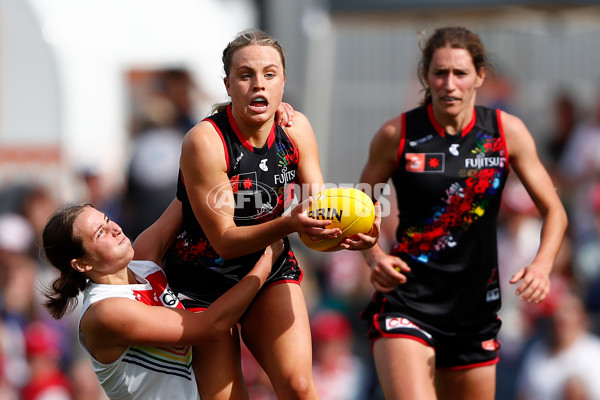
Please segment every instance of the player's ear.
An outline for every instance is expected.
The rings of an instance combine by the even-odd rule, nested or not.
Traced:
[[[230,78],[227,77],[223,78],[224,85],[226,89],[227,95],[230,96],[229,92],[230,84],[229,79]]]
[[[485,79],[486,73],[486,69],[485,67],[481,67],[479,71],[477,73],[477,77],[475,83],[475,87],[478,88],[482,85]]]
[[[91,265],[84,262],[80,259],[75,259],[71,260],[70,264],[72,268],[79,272],[86,272],[92,269]]]

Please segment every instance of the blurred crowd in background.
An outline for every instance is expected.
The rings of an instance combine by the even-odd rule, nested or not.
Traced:
[[[539,243],[540,219],[529,197],[516,179],[508,182],[503,199],[498,236],[503,299],[500,362],[498,366],[498,400],[600,399],[600,254],[600,101],[591,113],[567,95],[557,92],[555,99],[554,127],[549,144],[538,148],[570,216],[569,232],[552,273],[553,285],[549,297],[540,305],[521,303],[508,283],[511,274],[531,261]],[[20,182],[0,189],[0,400],[25,399],[105,399],[87,358],[81,350],[76,337],[79,309],[60,321],[53,320],[42,306],[44,300],[40,290],[55,277],[56,271],[46,263],[39,252],[40,232],[50,214],[61,205],[50,187]],[[184,133],[198,120],[193,116],[187,87],[193,84],[184,70],[156,72],[152,77],[157,86],[132,107],[130,126],[132,141],[129,165],[123,185],[109,192],[102,175],[91,167],[78,172],[81,197],[70,200],[90,202],[122,226],[127,235],[132,239],[157,218],[174,196],[181,143]],[[315,380],[322,400],[381,400],[364,322],[359,319],[360,310],[372,294],[368,269],[359,252],[319,253],[309,250],[293,237],[293,245],[306,276],[302,284],[310,312],[313,336]],[[275,398],[267,378],[248,353],[244,352],[243,368],[253,400],[269,400]],[[381,243],[390,248],[397,216],[393,213],[383,221]]]

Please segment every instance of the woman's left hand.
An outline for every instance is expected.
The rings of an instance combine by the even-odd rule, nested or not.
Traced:
[[[276,112],[275,117],[276,123],[282,127],[288,127],[292,126],[292,122],[294,111],[293,107],[289,103],[281,102]]]
[[[511,284],[515,284],[521,281],[520,285],[516,288],[516,295],[520,296],[521,300],[533,303],[539,303],[545,299],[549,292],[551,284],[548,272],[544,272],[550,269],[545,269],[534,263],[533,263],[523,268],[513,275],[510,281]]]
[[[381,215],[381,207],[379,202],[376,202],[374,206],[375,212],[375,218],[371,229],[368,234],[364,234],[360,233],[344,239],[339,245],[341,248],[348,250],[365,250],[370,248],[377,244],[379,237],[380,233]]]

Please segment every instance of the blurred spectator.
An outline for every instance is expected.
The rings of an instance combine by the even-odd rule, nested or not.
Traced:
[[[111,220],[120,221],[120,204],[117,193],[109,188],[108,188],[104,181],[104,177],[101,171],[92,166],[87,166],[80,171],[79,175],[84,184],[84,187],[86,192],[82,200],[91,204],[97,209],[105,213]]]
[[[248,389],[249,399],[256,400],[277,400],[277,397],[268,376],[249,350],[242,341],[241,346],[241,362],[243,374]]]
[[[597,177],[600,170],[600,153],[596,150],[600,149],[600,91],[597,96],[595,107],[590,118],[577,125],[573,132],[565,143],[566,147],[560,161],[561,173],[565,176],[574,178],[580,180],[593,176]]]
[[[342,251],[338,251],[327,254],[323,261],[319,270],[324,303],[330,303],[334,306],[355,309],[357,316],[364,303],[371,297],[373,288],[370,283],[370,270],[360,252]]]
[[[511,177],[506,182],[500,210],[498,229],[498,257],[502,303],[499,315],[503,322],[503,328],[499,333],[499,339],[502,343],[500,350],[500,360],[497,366],[497,394],[499,398],[511,398],[510,393],[514,388],[515,367],[520,363],[521,352],[531,334],[532,329],[524,315],[522,303],[514,293],[516,288],[509,284],[509,278],[521,268],[531,263],[535,256],[539,247],[542,221],[529,195],[519,180]]]
[[[0,399],[41,399],[36,393],[47,392],[43,400],[72,398],[64,396],[62,390],[42,390],[48,385],[52,386],[59,381],[64,383],[68,381],[61,368],[69,363],[74,348],[79,345],[61,324],[53,322],[42,326],[50,318],[41,305],[42,301],[38,288],[51,278],[50,271],[39,257],[37,243],[42,227],[51,213],[55,210],[56,202],[49,189],[44,186],[35,184],[17,184],[4,188],[0,194],[0,271]]]
[[[59,349],[59,337],[57,332],[53,331],[50,327],[39,322],[35,322],[28,326],[25,333],[25,339],[27,356],[29,363],[29,377],[28,381],[21,391],[21,400],[69,400],[73,399],[69,380],[67,376],[61,369],[59,363],[60,358]]]
[[[30,321],[34,319],[37,307],[36,300],[35,285],[38,272],[37,260],[32,257],[32,250],[34,242],[34,233],[28,221],[21,215],[9,213],[0,214],[0,306],[4,318],[14,319],[19,325],[24,326]]]
[[[49,217],[55,210],[58,206],[57,202],[50,190],[46,187],[41,185],[33,185],[29,187],[21,201],[21,205],[18,211],[29,221],[34,233],[34,239],[37,249],[37,244],[41,243],[41,232]],[[36,256],[38,255],[36,251]]]
[[[157,219],[175,196],[179,166],[179,159],[184,132],[175,127],[177,114],[176,109],[170,101],[162,97],[156,96],[148,99],[144,106],[148,122],[146,129],[142,131],[134,138],[127,176],[127,184],[122,206],[121,225],[128,237],[133,240],[146,228]]]
[[[563,200],[566,205],[575,247],[576,252],[580,245],[590,240],[598,240],[598,235],[594,221],[589,217],[594,212],[590,200],[595,186],[600,180],[600,91],[599,91],[592,117],[588,120],[578,124],[566,142],[564,151],[559,161],[558,169],[563,187]]]
[[[547,151],[552,169],[557,165],[563,154],[566,146],[576,126],[578,117],[577,112],[577,108],[573,99],[565,92],[561,91],[556,96],[553,105],[553,130],[548,145]]]
[[[19,183],[3,188],[0,192],[0,214],[15,214],[24,217],[28,222],[34,235],[29,251],[33,251],[33,255],[37,257],[37,253],[35,243],[39,243],[38,241],[42,229],[47,219],[55,209],[57,205],[55,198],[47,187],[38,184],[26,183]]]
[[[586,389],[585,382],[578,376],[574,376],[566,380],[564,387],[562,400],[594,400],[588,394]]]
[[[498,229],[498,255],[500,275],[500,288],[503,301],[499,315],[503,322],[503,327],[499,334],[499,339],[502,345],[499,351],[500,360],[497,366],[497,390],[496,394],[498,399],[514,399],[515,381],[522,358],[523,349],[528,345],[537,328],[539,319],[548,317],[554,311],[557,296],[572,279],[570,240],[566,235],[554,265],[551,276],[553,289],[545,300],[539,304],[532,304],[521,301],[514,293],[517,286],[509,284],[508,279],[520,268],[533,260],[539,247],[542,224],[541,218],[533,202],[520,181],[513,176],[506,182],[500,210]]]
[[[311,326],[313,342],[313,374],[319,395],[322,400],[362,400],[371,398],[367,393],[369,388],[367,369],[362,360],[353,353],[354,335],[351,325],[345,315],[335,310],[321,310],[311,317]]]
[[[175,116],[173,126],[180,131],[185,133],[193,127],[197,122],[194,117],[194,101],[202,99],[193,99],[192,92],[202,95],[202,91],[199,91],[189,73],[183,69],[167,69],[161,75],[162,79],[159,81],[161,92],[167,99],[171,101],[175,108]]]
[[[498,67],[490,70],[483,84],[478,90],[478,103],[491,108],[498,108],[509,113],[514,114],[513,106],[514,102],[515,87],[513,81],[513,79],[503,72],[500,67]]]
[[[589,399],[600,399],[600,366],[597,361],[600,357],[600,338],[590,333],[588,325],[588,315],[581,299],[573,291],[565,290],[559,297],[549,321],[549,326],[544,335],[537,340],[526,353],[523,365],[519,375],[518,388],[519,400],[556,400],[580,398]],[[566,397],[567,392],[572,396],[579,397]],[[585,395],[581,396],[583,391]]]
[[[597,239],[590,239],[580,245],[574,257],[574,270],[579,282],[582,282],[582,292],[586,301],[586,305],[594,318],[592,329],[600,333],[600,241]],[[590,203],[594,212],[588,218],[593,221],[597,234],[600,239],[600,183],[598,183],[591,192]]]
[[[5,320],[0,320],[0,399],[5,400],[15,400],[19,398],[18,388],[23,386],[28,378],[28,367],[26,359],[24,334],[21,328],[15,321]]]

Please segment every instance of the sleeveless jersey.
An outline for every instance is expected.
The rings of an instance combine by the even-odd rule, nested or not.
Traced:
[[[295,145],[281,127],[274,123],[265,145],[261,148],[254,148],[243,135],[234,121],[230,104],[226,109],[205,119],[212,124],[223,142],[229,180],[228,189],[232,189],[235,203],[234,222],[239,226],[253,225],[269,221],[280,216],[293,200],[299,156]],[[183,229],[168,252],[165,262],[165,270],[170,284],[177,293],[186,308],[199,309],[208,307],[212,302],[249,272],[265,250],[263,250],[233,259],[225,260],[218,255],[210,243],[205,233],[195,217],[187,194],[183,177],[180,172],[178,181],[177,196],[182,203],[183,221]],[[297,281],[301,279],[301,272],[286,237],[284,253],[275,263],[266,284],[279,281]],[[214,196],[217,204],[226,200],[219,188],[215,188],[208,196]]]
[[[466,325],[488,318],[499,310],[501,304],[498,271],[496,227],[501,195],[509,171],[506,145],[500,121],[500,111],[476,105],[470,124],[458,135],[447,135],[434,118],[431,105],[417,108],[403,114],[403,130],[397,158],[397,167],[391,178],[396,189],[400,220],[392,253],[402,258],[412,268],[405,282],[385,297],[393,305],[426,322],[442,326]]]
[[[117,360],[109,364],[100,363],[92,357],[92,366],[105,392],[110,399],[137,399],[141,400],[154,399],[200,399],[192,366],[192,346],[129,346]],[[169,287],[165,275],[160,267],[149,261],[132,261],[129,266],[140,283],[129,285],[116,285],[96,284],[90,281],[84,292],[83,308],[80,320],[91,304],[104,299],[117,297],[126,298],[149,305],[179,308],[184,308]],[[79,340],[82,347],[89,353],[83,334],[79,327]]]

